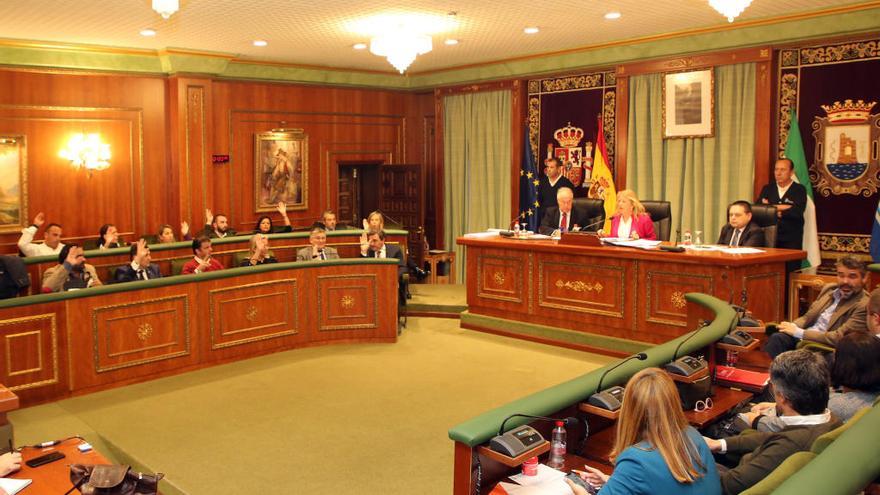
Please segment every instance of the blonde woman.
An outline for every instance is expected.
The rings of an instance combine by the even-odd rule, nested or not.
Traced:
[[[623,190],[617,193],[617,212],[613,215],[612,220],[611,232],[607,234],[600,230],[598,234],[618,238],[656,240],[656,236],[652,219],[646,211],[644,207],[632,190]]]
[[[360,237],[360,245],[362,256],[366,253],[369,247],[367,232],[375,232],[384,231],[384,217],[382,213],[378,211],[374,211],[369,214],[367,218],[363,220],[363,226],[364,230]]]
[[[609,476],[596,469],[585,466],[588,471],[580,476],[592,485],[601,488],[598,495],[635,494],[721,495],[721,487],[719,475],[710,450],[701,436],[685,419],[676,387],[665,371],[655,368],[647,368],[635,374],[627,383],[617,425],[616,438],[612,455],[615,465],[613,474]],[[575,495],[586,495],[586,491],[568,481]]]

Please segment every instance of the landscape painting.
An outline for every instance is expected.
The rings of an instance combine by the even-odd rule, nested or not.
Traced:
[[[0,136],[0,232],[7,232],[20,231],[27,223],[27,211],[26,150],[24,136]]]

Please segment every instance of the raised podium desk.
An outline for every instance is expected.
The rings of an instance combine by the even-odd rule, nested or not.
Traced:
[[[497,322],[490,327],[462,320],[462,326],[504,334],[504,322],[535,324],[651,344],[663,343],[688,331],[685,294],[691,292],[708,294],[739,305],[742,290],[748,294],[748,307],[756,317],[768,321],[780,321],[784,314],[785,261],[804,258],[803,251],[773,249],[757,254],[727,254],[716,251],[691,251],[680,253],[609,246],[579,246],[548,240],[518,240],[499,237],[485,238],[458,237],[457,243],[467,247],[466,263],[468,312],[472,315],[488,316],[482,320]],[[597,339],[596,347],[602,348],[602,339]],[[552,336],[535,340],[553,341]]]

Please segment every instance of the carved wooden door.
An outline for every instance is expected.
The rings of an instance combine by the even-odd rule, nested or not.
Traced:
[[[384,164],[380,166],[379,195],[380,210],[386,215],[386,227],[396,224],[409,232],[408,239],[408,257],[419,266],[423,264],[424,206],[422,172],[422,167],[418,164]]]

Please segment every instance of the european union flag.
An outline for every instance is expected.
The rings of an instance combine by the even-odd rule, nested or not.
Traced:
[[[870,251],[872,259],[875,263],[880,263],[880,204],[879,202],[875,213],[870,244]]]
[[[525,134],[523,142],[523,156],[520,171],[519,224],[526,224],[526,229],[536,233],[538,226],[538,189],[539,179],[535,162],[531,149],[528,126],[525,126]]]

